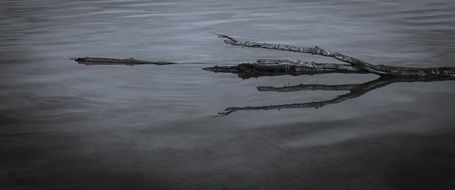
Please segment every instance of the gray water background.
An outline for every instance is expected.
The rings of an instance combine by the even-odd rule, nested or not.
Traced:
[[[316,45],[350,55],[375,64],[417,67],[455,66],[455,2],[449,0],[427,1],[396,0],[374,1],[347,0],[342,2],[333,0],[303,1],[292,0],[214,1],[203,0],[181,1],[110,0],[82,1],[36,0],[2,0],[0,4],[0,161],[0,189],[9,189],[216,189],[452,189],[455,185],[455,117],[455,83],[451,81],[421,83],[396,83],[370,92],[358,98],[320,108],[236,112],[227,117],[213,118],[216,114],[231,106],[254,106],[326,100],[345,92],[304,91],[284,93],[256,91],[256,86],[278,86],[305,83],[337,84],[363,82],[374,79],[373,75],[328,74],[316,76],[280,76],[243,80],[231,74],[218,74],[204,71],[200,68],[216,65],[233,65],[262,58],[283,58],[330,62],[334,60],[309,55],[229,46],[209,32],[219,31],[241,39],[312,47]],[[87,56],[171,61],[185,64],[162,66],[151,65],[135,66],[86,66],[77,64],[68,58]]]

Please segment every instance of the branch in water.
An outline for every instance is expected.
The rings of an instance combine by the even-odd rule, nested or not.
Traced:
[[[310,75],[328,73],[351,73],[364,74],[368,72],[354,68],[349,65],[344,64],[322,63],[309,62],[305,62],[297,60],[275,59],[260,59],[255,63],[243,63],[236,66],[218,66],[203,68],[205,70],[214,72],[231,73],[237,74],[241,78],[246,79],[254,77],[268,76],[289,75],[295,76],[302,75]]]
[[[402,67],[396,66],[378,65],[374,65],[364,61],[336,52],[327,51],[316,46],[317,47],[312,48],[278,44],[264,43],[248,41],[240,41],[232,37],[223,34],[215,33],[220,38],[225,38],[224,42],[236,46],[259,48],[297,52],[302,53],[306,53],[328,57],[330,57],[344,62],[349,64],[355,68],[366,72],[383,76],[408,77],[442,78],[455,77],[455,68],[448,67],[430,68],[420,68]]]
[[[127,59],[122,59],[106,58],[86,57],[82,58],[78,58],[72,59],[75,61],[79,63],[79,64],[92,65],[141,65],[147,64],[162,65],[176,64],[178,63],[159,61],[149,61],[139,60],[131,58]]]
[[[300,85],[290,86],[277,87],[267,86],[258,86],[257,89],[259,91],[265,91],[286,92],[299,91],[306,90],[311,90],[316,91],[314,90],[334,91],[349,91],[356,87],[359,84],[354,84],[334,85],[314,84],[298,84]]]
[[[233,66],[218,66],[203,68],[205,70],[215,72],[233,73],[244,79],[252,77],[287,75],[297,76],[298,75],[309,75],[329,73],[375,74],[381,77],[377,79],[369,82],[358,84],[333,85],[315,84],[304,84],[293,86],[277,87],[263,86],[257,87],[258,91],[270,91],[285,92],[301,90],[332,90],[349,91],[349,93],[340,95],[333,99],[323,101],[263,106],[229,107],[219,115],[228,115],[234,112],[244,110],[263,110],[293,108],[318,108],[327,105],[339,103],[354,98],[358,97],[372,90],[383,87],[394,82],[422,82],[448,80],[455,80],[455,68],[451,67],[427,68],[416,68],[380,65],[374,65],[356,58],[352,57],[336,52],[327,51],[318,47],[310,48],[287,45],[264,43],[245,41],[240,41],[227,35],[215,33],[218,37],[223,38],[225,43],[237,46],[269,49],[305,53],[334,58],[348,64],[322,63],[308,62],[296,60],[278,59],[260,59],[255,63],[244,63]],[[73,59],[81,64],[92,65],[134,65],[149,64],[162,65],[177,64],[172,62],[154,61],[147,61],[132,59],[119,59],[107,58],[86,57]]]

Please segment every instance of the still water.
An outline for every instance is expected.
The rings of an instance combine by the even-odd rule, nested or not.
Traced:
[[[375,79],[374,75],[354,75],[332,74],[293,77],[289,76],[265,77],[243,80],[234,75],[207,72],[200,68],[216,65],[233,65],[262,58],[283,58],[316,61],[333,61],[325,58],[294,53],[228,46],[209,32],[219,31],[240,39],[305,46],[318,46],[350,55],[372,63],[416,67],[455,66],[455,2],[451,0],[420,1],[406,0],[364,1],[306,0],[216,1],[203,0],[181,1],[111,0],[2,0],[0,6],[0,155],[0,189],[282,189],[453,189],[455,185],[455,81],[395,83],[350,100],[320,108],[236,112],[226,117],[212,117],[229,106],[258,106],[328,100],[344,93],[334,91],[258,92],[256,86],[277,86],[315,83],[326,84],[360,83]],[[69,58],[86,56],[172,61],[182,63],[177,65],[107,66],[86,66],[77,64]]]

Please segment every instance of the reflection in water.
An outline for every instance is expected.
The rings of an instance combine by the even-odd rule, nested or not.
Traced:
[[[367,82],[359,84],[328,85],[320,84],[303,84],[292,86],[277,87],[263,86],[258,86],[256,90],[261,91],[289,92],[296,91],[315,90],[334,91],[349,91],[349,93],[344,94],[332,99],[323,101],[301,103],[283,104],[278,105],[258,106],[234,107],[229,107],[224,110],[225,111],[218,114],[221,116],[225,116],[237,111],[243,111],[266,110],[277,109],[277,110],[293,108],[319,108],[327,105],[340,103],[341,102],[361,96],[373,90],[384,87],[390,84],[398,82],[428,82],[450,80],[455,80],[455,78],[409,78],[387,77],[380,77],[380,78]]]

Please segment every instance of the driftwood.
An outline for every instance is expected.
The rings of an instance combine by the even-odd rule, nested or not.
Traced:
[[[253,63],[244,63],[233,66],[218,66],[203,68],[208,71],[226,73],[233,73],[244,79],[254,77],[288,75],[296,76],[301,75],[310,75],[330,73],[361,74],[374,74],[379,76],[379,78],[368,82],[356,84],[327,85],[323,84],[303,84],[292,86],[277,87],[265,86],[256,87],[258,91],[266,91],[285,92],[305,90],[315,90],[348,91],[348,93],[340,95],[335,98],[323,101],[262,106],[229,107],[219,114],[219,116],[225,116],[237,111],[252,110],[287,109],[288,108],[317,108],[332,104],[339,103],[362,95],[373,90],[398,82],[424,82],[448,80],[455,80],[455,68],[451,67],[417,68],[382,65],[376,65],[336,52],[329,51],[316,47],[312,48],[278,44],[263,43],[248,41],[240,41],[232,37],[223,34],[215,33],[219,38],[223,38],[225,43],[230,45],[253,48],[260,48],[312,54],[333,58],[344,63],[319,63],[296,60],[280,59],[260,59]],[[73,59],[80,64],[91,65],[142,65],[147,64],[162,65],[177,64],[177,63],[161,61],[151,61],[137,60],[132,58],[128,59],[98,58],[92,57],[86,57]]]
[[[322,63],[308,62],[304,62],[297,60],[289,60],[283,59],[279,60],[269,59],[260,59],[255,63],[244,63],[234,66],[218,66],[203,68],[205,70],[215,72],[229,73],[238,74],[239,78],[247,79],[253,77],[271,76],[286,75],[298,76],[299,75],[309,75],[329,73],[352,73],[365,74],[369,72],[356,68],[346,64]]]
[[[177,64],[172,62],[156,61],[149,61],[139,60],[131,58],[127,59],[123,59],[105,58],[87,57],[83,57],[85,58],[74,58],[73,60],[79,63],[79,64],[92,65],[131,65],[129,66],[136,65],[143,65],[147,64],[162,65]]]
[[[247,41],[241,41],[223,34],[215,33],[219,37],[225,39],[224,42],[235,46],[270,49],[313,54],[333,58],[348,64],[304,62],[305,61],[281,59],[280,60],[272,59],[260,59],[253,63],[244,63],[234,66],[218,66],[202,68],[208,71],[226,73],[233,73],[244,79],[255,77],[267,76],[288,75],[296,76],[299,75],[309,75],[329,73],[375,74],[380,78],[365,83],[357,84],[328,85],[320,84],[302,84],[294,86],[275,87],[265,86],[256,87],[258,91],[268,91],[285,92],[303,90],[325,90],[348,91],[348,93],[341,95],[329,100],[314,102],[297,103],[276,105],[262,106],[228,107],[218,115],[225,116],[237,111],[254,110],[262,110],[294,108],[317,108],[328,105],[339,103],[354,98],[358,97],[370,91],[398,82],[424,82],[448,80],[455,80],[455,68],[449,67],[417,68],[381,65],[374,65],[358,59],[336,52],[327,51],[318,47],[310,48],[276,44],[263,43]]]
[[[355,70],[360,72],[376,74],[380,76],[388,76],[404,78],[455,78],[455,68],[451,67],[419,68],[393,66],[381,65],[374,65],[358,59],[336,52],[327,51],[318,47],[311,48],[277,44],[263,43],[247,41],[239,41],[234,38],[223,34],[215,33],[219,38],[225,38],[224,42],[236,46],[277,50],[305,53],[333,58],[343,62],[348,63],[348,65],[344,64],[338,67],[334,64],[328,64],[307,62],[284,60],[277,60],[259,61],[256,63],[241,64],[237,66],[203,68],[206,70],[217,72],[230,72],[235,71],[239,74],[243,74],[242,72],[250,73],[251,72],[260,73],[264,71],[270,72],[283,73],[289,72],[292,75],[305,74],[334,73],[332,72],[345,73],[348,66],[350,71]],[[326,68],[323,66],[325,65],[329,66]]]

